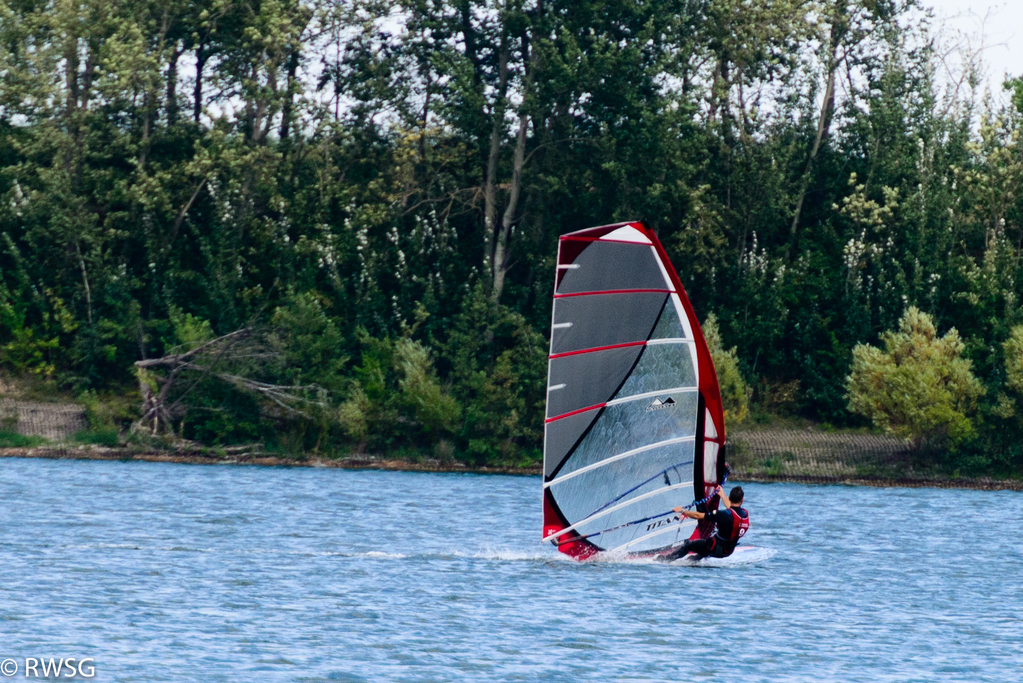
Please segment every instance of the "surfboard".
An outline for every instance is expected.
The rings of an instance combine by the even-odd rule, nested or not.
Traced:
[[[775,556],[776,550],[755,546],[738,546],[729,557],[719,558],[708,557],[698,561],[693,553],[668,564],[672,566],[694,566],[717,567],[728,567],[760,563]]]
[[[599,553],[645,557],[670,549],[690,537],[704,537],[714,530],[672,512],[671,508],[708,497],[725,477],[725,427],[716,372],[694,310],[657,235],[640,222],[603,226],[566,234],[560,237],[554,286],[544,442],[543,539],[575,559],[588,559]],[[716,509],[718,502],[715,497],[702,506],[703,511]]]

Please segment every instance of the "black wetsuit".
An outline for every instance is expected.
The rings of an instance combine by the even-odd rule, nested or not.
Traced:
[[[707,514],[704,519],[712,521],[716,526],[716,532],[708,538],[695,540],[689,540],[672,552],[663,558],[667,561],[672,561],[683,557],[691,552],[696,553],[700,560],[708,556],[717,558],[726,557],[732,554],[738,542],[739,537],[734,534],[734,526],[735,522],[732,512],[726,508]],[[742,518],[748,521],[748,513],[744,508],[738,507],[731,508]]]

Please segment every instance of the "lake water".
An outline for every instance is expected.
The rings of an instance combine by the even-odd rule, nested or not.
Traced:
[[[719,568],[627,563],[573,563],[540,545],[540,479],[521,477],[105,462],[2,459],[0,468],[0,657],[92,657],[98,681],[708,681],[1023,681],[1023,557],[1018,536],[1023,525],[1023,496],[1018,493],[750,484],[745,487],[753,525],[745,540],[776,553],[762,562]]]

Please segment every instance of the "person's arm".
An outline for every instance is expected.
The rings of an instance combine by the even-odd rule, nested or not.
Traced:
[[[686,510],[680,506],[673,508],[674,512],[681,514],[685,517],[698,520],[702,520],[707,515],[702,512]],[[725,509],[729,509],[731,505],[721,486],[718,486],[715,493],[719,496],[725,507]]]
[[[695,511],[685,510],[681,506],[673,508],[673,511],[680,514],[685,517],[693,519],[700,520],[705,517],[705,513]]]
[[[732,506],[731,502],[727,496],[726,496],[722,487],[718,485],[717,493],[723,505],[726,510],[730,509]]]

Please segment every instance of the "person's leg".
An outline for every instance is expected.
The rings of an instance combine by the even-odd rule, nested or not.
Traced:
[[[703,559],[708,556],[713,554],[720,545],[717,542],[715,538],[712,537],[693,542],[690,546],[690,551],[697,555],[696,560],[698,561]]]
[[[673,561],[685,557],[688,553],[693,552],[697,554],[701,558],[713,551],[713,539],[699,539],[697,540],[688,540],[676,549],[664,557],[665,561]]]
[[[680,546],[671,552],[663,556],[662,557],[663,561],[670,562],[678,559],[688,553],[688,547],[691,541],[687,540]]]
[[[717,543],[715,547],[709,555],[711,557],[718,558],[722,558],[730,556],[734,550],[734,547],[729,547],[722,543]]]

